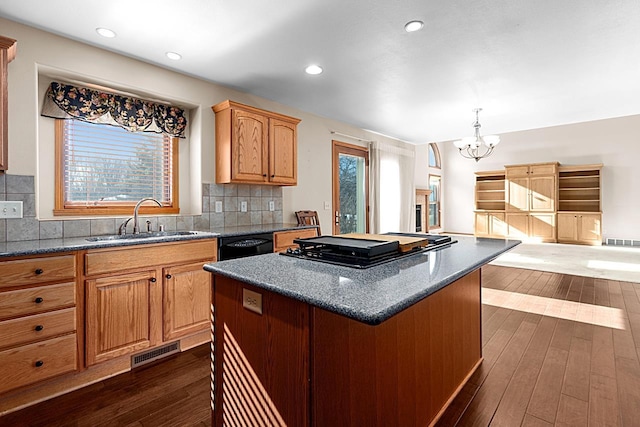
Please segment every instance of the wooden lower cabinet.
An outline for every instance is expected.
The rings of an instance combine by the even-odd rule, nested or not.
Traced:
[[[30,384],[62,374],[75,371],[77,367],[77,350],[76,333],[66,335],[6,350],[0,352],[0,379],[0,393],[21,386]]]
[[[211,274],[205,271],[201,262],[165,268],[163,272],[163,341],[169,341],[210,328],[211,310],[210,306],[212,282]]]
[[[507,234],[507,228],[505,220],[505,212],[487,212],[477,211],[475,214],[475,237],[487,237],[504,238]]]
[[[162,289],[155,270],[86,280],[86,295],[87,299],[86,312],[86,350],[87,365],[91,365],[130,353],[149,348],[161,342],[160,332]]]
[[[371,326],[226,277],[214,275],[214,290],[213,402],[212,426],[234,425],[323,426],[431,426],[481,362],[480,270],[476,270],[378,325]],[[261,296],[261,313],[245,308],[247,295],[255,302],[256,295],[245,291],[254,292]]]
[[[574,213],[558,213],[558,242],[565,243],[575,243],[593,245],[602,245],[601,224],[601,213],[590,213],[576,212]]]
[[[507,237],[527,240],[529,239],[544,242],[556,242],[556,213],[510,213],[506,213]]]
[[[24,257],[0,261],[0,394],[25,386],[34,385],[46,379],[57,377],[65,373],[75,372],[78,368],[78,353],[76,302],[76,254],[64,254],[55,256],[46,256]],[[0,398],[0,414],[2,409],[3,394]]]
[[[116,250],[96,250],[86,254],[86,269],[95,273],[97,277],[85,277],[86,305],[86,362],[88,366],[154,347],[172,341],[208,331],[210,327],[212,277],[202,269],[205,263],[214,262],[217,256],[217,244],[215,240],[200,240],[195,242],[149,245],[137,248],[133,247]],[[127,265],[138,267],[126,272]],[[206,342],[207,336],[201,342]]]
[[[316,228],[304,228],[306,229],[293,230],[277,232],[274,233],[274,252],[281,252],[285,251],[289,248],[296,248],[299,246],[293,243],[293,239],[316,237],[318,233]]]

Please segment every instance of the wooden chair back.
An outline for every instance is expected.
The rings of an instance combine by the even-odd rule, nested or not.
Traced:
[[[320,224],[317,212],[318,211],[305,210],[301,211],[296,211],[295,214],[299,225],[318,225],[318,236],[322,235],[320,229]]]

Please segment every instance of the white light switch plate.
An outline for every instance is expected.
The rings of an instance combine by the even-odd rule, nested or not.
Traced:
[[[215,212],[218,213],[222,212],[222,201],[215,201]]]
[[[245,201],[241,201],[241,212],[247,212],[247,202]]]
[[[324,208],[325,210],[329,210],[330,208],[330,203],[327,201],[325,201],[324,204]]]
[[[275,209],[275,205],[274,201],[269,201],[269,211],[274,211]]]
[[[23,201],[0,201],[0,218],[23,218]]]

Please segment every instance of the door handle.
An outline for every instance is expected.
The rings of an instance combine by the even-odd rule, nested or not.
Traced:
[[[339,211],[335,211],[335,223],[336,225],[340,224],[340,215]]]

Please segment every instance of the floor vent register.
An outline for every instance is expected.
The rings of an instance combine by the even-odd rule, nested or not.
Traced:
[[[131,361],[131,369],[135,368],[176,353],[180,352],[179,340],[178,342],[169,343],[161,347],[155,348],[143,353],[132,356]]]

